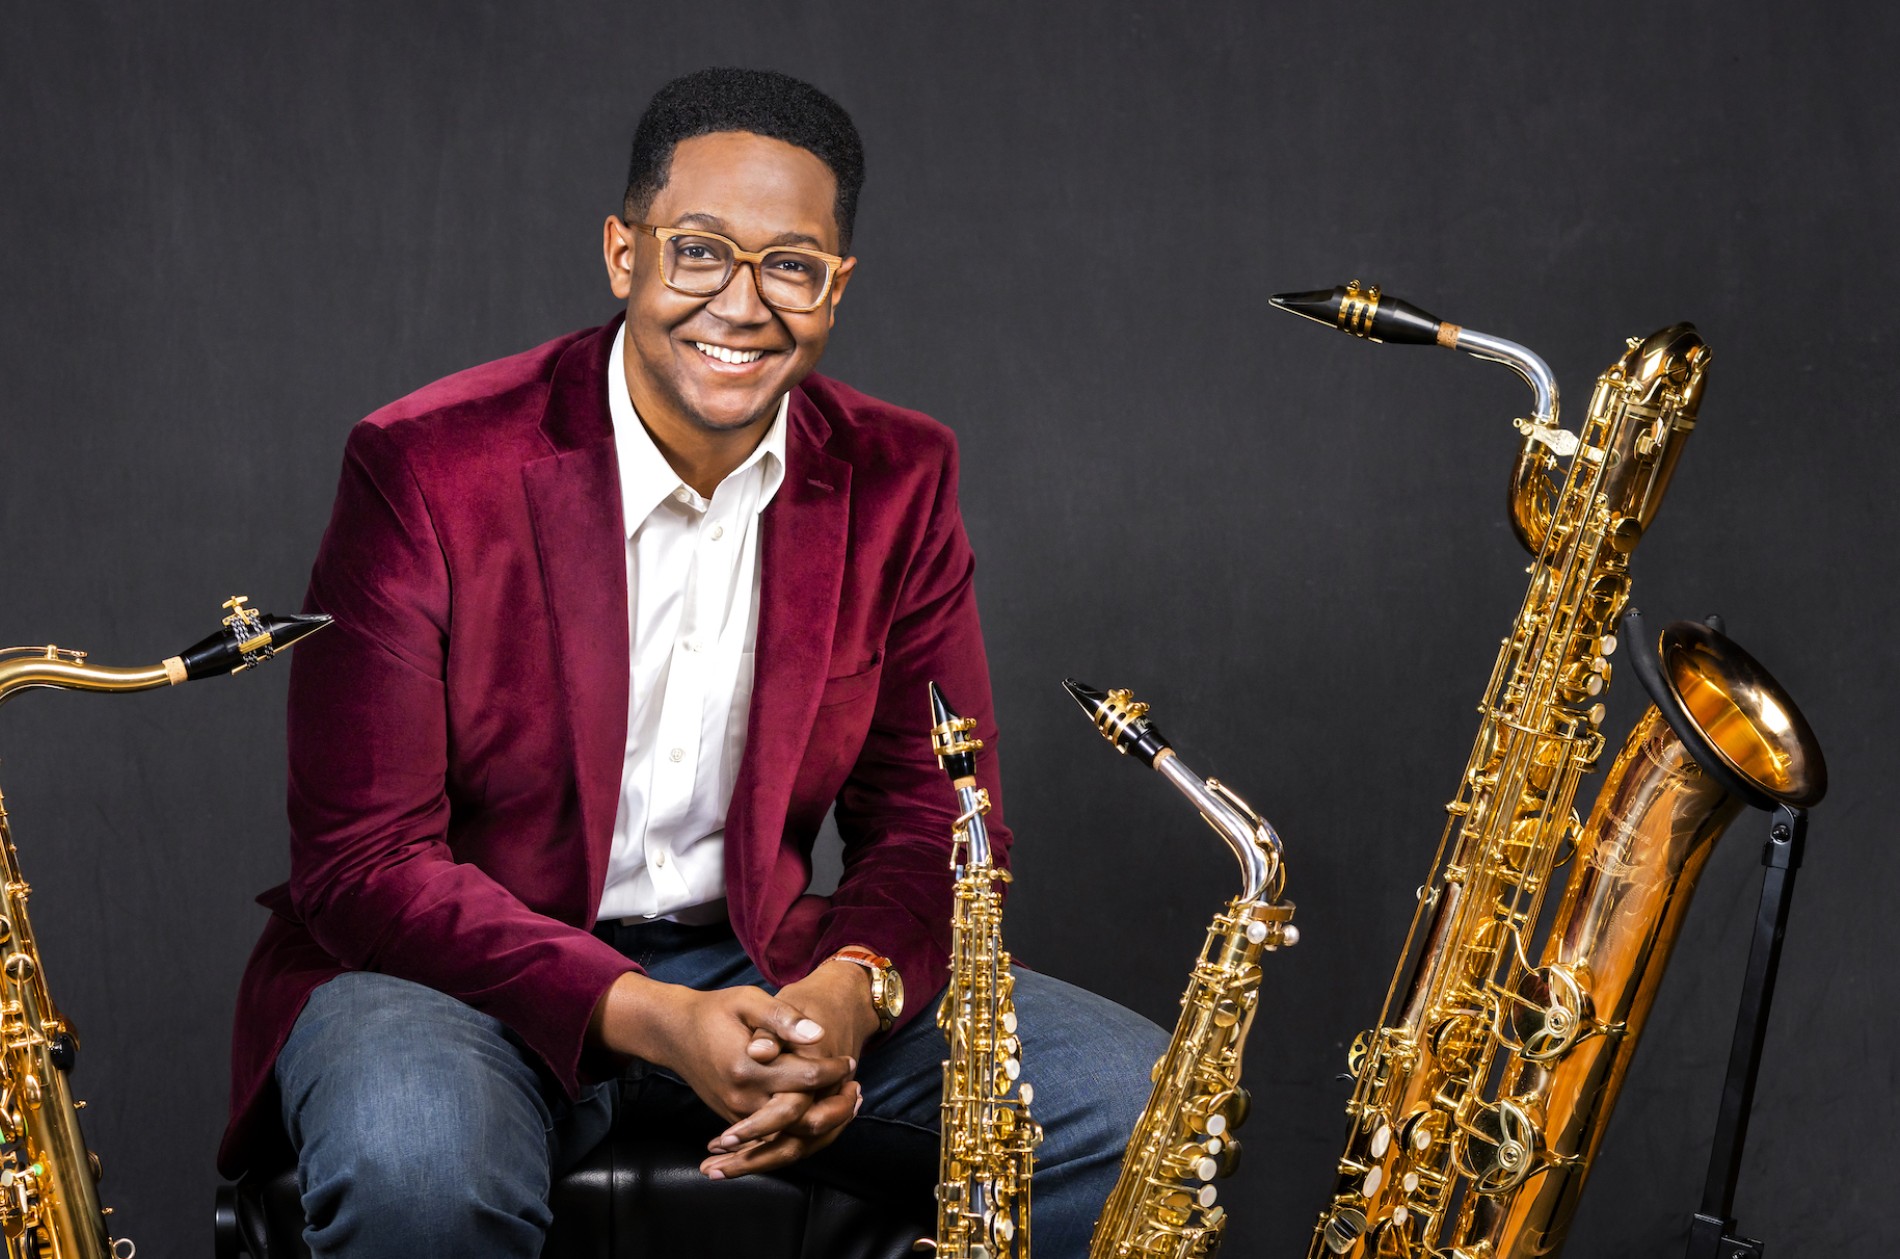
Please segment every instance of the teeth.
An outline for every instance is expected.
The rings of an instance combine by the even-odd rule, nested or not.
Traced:
[[[704,342],[694,342],[695,347],[706,355],[731,364],[743,364],[753,362],[762,356],[763,350],[737,350]]]

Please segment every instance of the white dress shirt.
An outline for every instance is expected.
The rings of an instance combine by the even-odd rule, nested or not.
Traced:
[[[644,429],[625,386],[625,326],[615,338],[606,380],[621,482],[629,600],[630,670],[628,733],[617,813],[599,916],[602,920],[667,917],[696,922],[724,917],[724,821],[744,747],[753,682],[759,587],[760,516],[784,479],[788,394],[758,447],[705,498],[683,482]]]

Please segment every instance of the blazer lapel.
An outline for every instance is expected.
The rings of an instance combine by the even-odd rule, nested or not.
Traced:
[[[554,453],[523,465],[522,471],[554,634],[562,692],[572,736],[586,859],[585,911],[590,923],[597,909],[610,849],[624,762],[630,676],[628,604],[618,463],[606,395],[606,371],[618,318],[595,335],[576,342],[557,363],[541,427]]]
[[[774,886],[786,881],[792,896],[803,889],[795,871],[780,872],[781,857],[796,864],[797,855],[780,853],[784,821],[827,674],[846,560],[851,466],[822,449],[830,428],[801,389],[794,392],[788,416],[787,468],[780,490],[761,517],[760,602],[753,691],[744,753],[727,816],[726,874],[730,908],[743,942],[756,946],[770,930]]]

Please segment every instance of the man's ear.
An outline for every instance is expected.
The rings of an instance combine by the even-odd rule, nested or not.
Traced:
[[[634,232],[616,216],[611,215],[606,218],[603,229],[603,256],[611,290],[618,299],[625,302],[630,296],[632,284],[631,279],[634,255]]]
[[[828,326],[835,326],[835,309],[842,300],[847,283],[855,268],[857,258],[853,256],[845,259],[839,267],[833,279],[831,292],[828,297]]]

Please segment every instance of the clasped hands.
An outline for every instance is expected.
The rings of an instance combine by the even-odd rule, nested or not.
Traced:
[[[593,1015],[594,1038],[611,1051],[640,1058],[675,1072],[730,1126],[709,1144],[700,1170],[711,1179],[725,1179],[787,1165],[829,1145],[856,1113],[863,1097],[855,1074],[864,1043],[879,1027],[865,969],[849,962],[828,962],[773,996],[754,986],[702,991],[633,974],[622,975]]]

